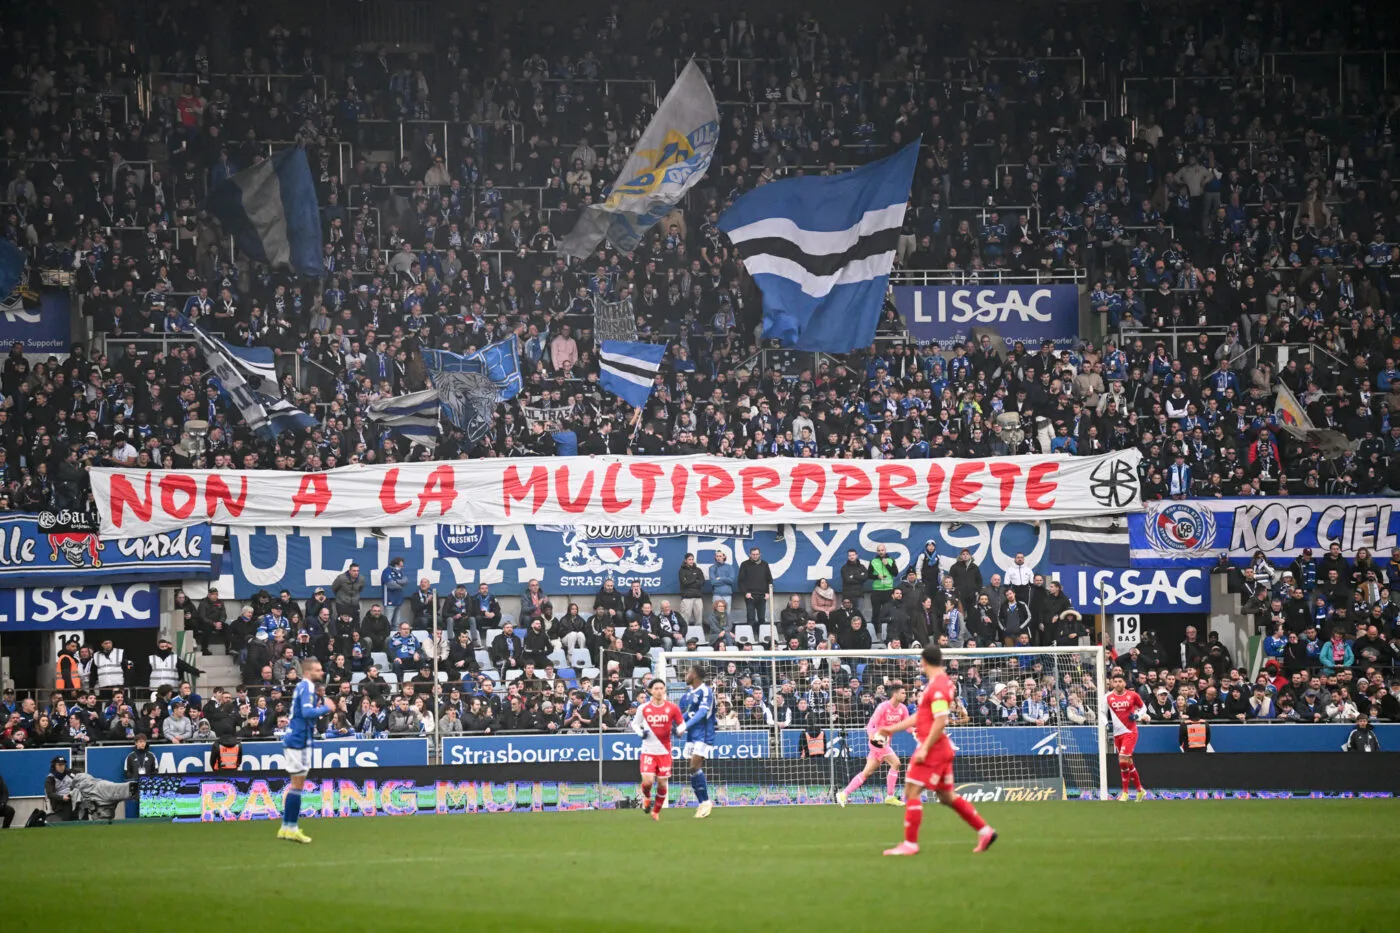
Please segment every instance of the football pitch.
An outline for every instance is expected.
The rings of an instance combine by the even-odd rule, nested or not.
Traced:
[[[668,810],[656,824],[636,810],[302,820],[314,843],[307,847],[275,840],[273,822],[214,824],[121,823],[105,827],[26,830],[1,833],[0,914],[8,931],[283,929],[353,931],[798,931],[1150,931],[1393,931],[1400,922],[1400,885],[1395,882],[1394,844],[1400,837],[1400,802],[1384,800],[1003,803],[980,808],[1002,835],[990,852],[973,856],[974,835],[951,811],[927,806],[919,856],[899,859],[880,855],[901,837],[902,809],[880,805],[718,809],[704,822],[687,809]]]

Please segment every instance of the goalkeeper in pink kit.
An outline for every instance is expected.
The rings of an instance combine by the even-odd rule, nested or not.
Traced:
[[[837,793],[836,798],[838,804],[844,808],[850,795],[863,785],[867,778],[879,770],[882,764],[888,765],[886,780],[887,794],[883,803],[891,805],[901,805],[901,801],[896,794],[899,779],[900,759],[879,732],[883,728],[893,727],[907,718],[908,710],[905,704],[906,691],[902,684],[895,684],[890,687],[889,698],[878,705],[866,726],[869,748],[866,763],[862,772],[856,775],[845,788]]]

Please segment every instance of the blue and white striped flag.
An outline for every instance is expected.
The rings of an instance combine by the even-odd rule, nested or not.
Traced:
[[[604,389],[611,392],[633,407],[640,408],[645,405],[649,398],[666,350],[666,345],[617,341],[603,341],[600,350],[600,383]]]
[[[871,344],[885,297],[919,151],[918,140],[889,157],[842,175],[795,178],[769,183],[745,195],[720,217],[718,226],[728,234],[763,295],[764,337],[794,348],[835,353],[849,352]]]
[[[271,158],[242,171],[215,186],[210,192],[205,207],[220,223],[225,233],[233,236],[237,248],[254,259],[310,277],[323,276],[321,226],[315,186],[304,149],[298,146],[274,154]]]
[[[368,419],[407,438],[413,443],[432,449],[436,447],[440,434],[439,416],[441,405],[438,389],[428,389],[422,391],[369,402],[367,414]]]
[[[279,394],[273,355],[271,348],[235,347],[209,334],[196,326],[193,330],[199,346],[222,393],[237,406],[251,429],[268,438],[273,438],[287,430],[304,430],[316,427],[318,423],[315,418],[297,408]]]

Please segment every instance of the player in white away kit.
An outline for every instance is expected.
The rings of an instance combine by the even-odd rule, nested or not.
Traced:
[[[886,780],[887,793],[883,803],[900,807],[903,803],[896,794],[900,768],[900,759],[880,733],[882,728],[895,726],[908,717],[908,710],[905,703],[906,691],[901,683],[890,686],[889,697],[877,706],[866,727],[869,749],[864,769],[851,780],[845,788],[837,793],[836,800],[839,806],[845,807],[850,794],[854,793],[873,774],[883,765],[889,765]]]
[[[633,721],[633,730],[642,737],[640,767],[644,812],[649,811],[653,820],[659,820],[666,798],[672,766],[672,731],[685,734],[684,721],[679,707],[667,699],[665,682],[657,677],[649,686],[650,700],[639,707]],[[654,805],[652,799],[653,783],[656,788]]]
[[[1112,677],[1112,690],[1104,697],[1113,731],[1114,745],[1118,757],[1122,790],[1120,801],[1129,801],[1130,784],[1136,787],[1138,801],[1144,800],[1145,791],[1133,759],[1133,755],[1138,736],[1138,720],[1146,717],[1145,703],[1139,694],[1126,689],[1126,679],[1120,672]]]

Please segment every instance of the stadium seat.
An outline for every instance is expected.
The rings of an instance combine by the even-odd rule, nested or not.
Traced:
[[[522,677],[524,672],[517,669],[505,671],[505,681],[508,683]]]
[[[758,640],[761,642],[766,641],[772,637],[773,627],[768,624],[761,624],[758,629]]]
[[[596,681],[599,675],[599,669],[592,667],[586,667],[581,670],[580,676],[592,679]]]
[[[437,674],[437,681],[440,683],[446,683],[449,679],[449,671],[439,670]]]
[[[493,628],[485,631],[482,635],[484,645],[489,649],[497,636],[501,634],[502,630]]]
[[[756,640],[753,627],[747,624],[738,624],[734,626],[734,636],[736,641],[741,641],[746,638],[752,643]]]
[[[548,658],[557,668],[563,666],[567,661],[567,657],[565,651],[561,649],[556,649],[549,654]]]
[[[486,678],[495,682],[500,682],[500,675],[495,669],[483,669],[482,674]]]
[[[432,637],[431,631],[424,629],[415,629],[412,633],[418,640],[425,650],[431,647]]]
[[[571,664],[575,667],[586,667],[591,663],[592,659],[589,653],[586,649],[572,649],[569,658]]]
[[[371,653],[371,662],[383,671],[390,666],[390,664],[387,653],[382,651],[375,651]]]
[[[697,626],[688,626],[684,635],[687,640],[693,638],[703,644],[706,640],[706,636],[703,627]]]
[[[397,674],[391,671],[382,671],[381,676],[386,683],[395,684],[399,684],[399,678]]]
[[[352,674],[351,683],[353,685],[357,684],[364,679],[366,675],[362,672],[356,672]]]
[[[488,651],[484,650],[477,650],[475,653],[476,659],[479,665],[484,669],[490,668],[492,665],[491,659]]]

